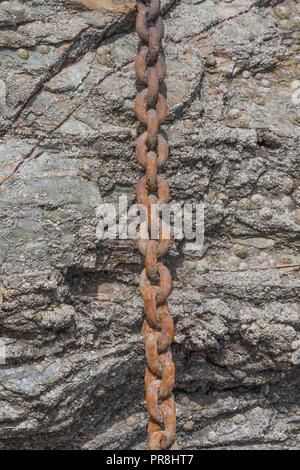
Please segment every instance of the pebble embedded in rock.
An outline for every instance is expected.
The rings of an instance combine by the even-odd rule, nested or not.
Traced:
[[[99,188],[100,194],[103,195],[110,191],[114,188],[114,181],[107,177],[103,176],[102,176],[97,179],[97,184]]]
[[[288,116],[289,121],[290,121],[293,125],[300,126],[300,115],[299,115],[292,113]]]
[[[23,49],[18,49],[17,52],[17,54],[21,59],[26,60],[29,58],[29,54],[27,50]]]
[[[194,421],[189,421],[185,423],[184,428],[186,431],[190,431],[193,430],[195,424]]]
[[[104,54],[109,54],[110,52],[110,48],[108,46],[104,45],[100,46],[97,50],[97,52],[96,50],[98,56],[102,56]]]
[[[244,271],[248,270],[248,264],[244,262],[243,262],[239,264],[239,269],[240,271]]]
[[[190,129],[194,127],[194,122],[190,119],[185,119],[183,123],[185,128],[188,129]]]
[[[87,164],[85,164],[81,167],[79,168],[84,172],[89,175],[91,174],[91,170]]]
[[[181,396],[180,399],[180,403],[182,403],[184,405],[188,405],[189,403],[189,399],[185,396]]]

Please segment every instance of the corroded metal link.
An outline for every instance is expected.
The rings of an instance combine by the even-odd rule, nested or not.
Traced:
[[[159,84],[164,80],[166,73],[166,64],[160,45],[164,32],[164,27],[160,12],[160,0],[143,0],[138,2],[138,12],[136,22],[136,30],[141,40],[145,43],[138,54],[135,64],[136,76],[147,87],[139,93],[136,100],[136,115],[140,122],[146,127],[146,131],[137,139],[136,153],[139,164],[146,169],[146,175],[137,183],[136,194],[137,201],[146,212],[146,220],[140,227],[138,244],[140,252],[145,256],[145,267],[140,276],[140,291],[144,301],[145,320],[143,327],[143,338],[145,346],[147,365],[145,376],[146,404],[150,419],[148,427],[150,451],[163,449],[178,450],[179,446],[175,441],[176,423],[175,402],[172,392],[175,380],[175,369],[170,348],[174,333],[174,324],[166,301],[171,291],[172,283],[170,272],[159,258],[165,255],[170,245],[170,229],[160,217],[160,213],[169,200],[169,187],[166,181],[156,173],[164,165],[168,157],[168,145],[163,136],[158,132],[160,124],[165,121],[168,109],[165,98],[159,91]]]
[[[158,337],[157,346],[158,352],[161,353],[168,349],[171,344],[173,338],[174,332],[174,325],[173,320],[169,312],[167,304],[165,304],[157,308],[157,320],[161,329],[161,331]],[[144,341],[148,333],[152,330],[152,329],[147,320],[145,320],[143,327],[143,333]]]
[[[147,20],[147,16],[146,11],[147,13],[147,7],[140,2],[137,6],[137,11],[138,11],[136,19],[136,30],[138,35],[141,40],[148,44],[149,36]]]
[[[168,252],[170,244],[170,240],[168,239],[160,239],[160,240],[157,245],[157,255],[161,257],[165,255]],[[138,243],[138,247],[140,252],[145,256],[146,250],[147,239],[140,239]]]
[[[154,432],[152,427],[151,429],[149,425],[148,427],[149,439],[149,448],[152,450],[161,450],[162,448],[161,442],[164,436],[164,432],[162,430]]]
[[[171,315],[170,315],[168,306],[169,305],[165,304],[157,308],[158,313],[161,323],[161,334],[158,341],[158,348],[159,354],[165,350],[170,346],[174,336],[174,323]]]
[[[160,427],[155,423],[151,420],[148,426],[148,432],[150,437],[149,442],[149,449],[154,450],[159,450],[163,449],[165,450],[163,446],[162,445],[162,441],[164,437],[163,432],[164,431],[159,431]],[[176,441],[169,447],[168,451],[169,450],[180,450],[180,448]],[[174,413],[174,418],[176,421],[175,411]]]
[[[135,63],[135,68],[137,77],[144,85],[148,86],[148,80],[149,72],[147,68],[148,46],[143,46],[137,56]],[[166,75],[166,64],[164,56],[161,51],[158,55],[156,64],[155,65],[155,70],[156,68],[159,84],[163,81]]]
[[[157,424],[157,422],[151,418],[151,415],[150,418],[148,425],[148,431],[149,435],[150,435],[156,432],[161,432],[161,425]],[[154,448],[153,450],[155,450]]]
[[[144,378],[145,388],[147,390],[149,385],[155,380],[156,380],[156,376],[153,374],[152,373],[148,367],[147,366]],[[143,338],[145,333],[144,328],[145,324],[144,323],[143,330]],[[145,342],[145,337],[144,340]]]

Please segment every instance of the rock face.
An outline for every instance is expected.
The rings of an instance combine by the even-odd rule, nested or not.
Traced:
[[[139,276],[144,262],[133,240],[98,240],[97,235],[97,209],[101,203],[117,203],[119,196],[126,194],[129,205],[135,201],[135,184],[143,173],[134,156],[134,143],[139,131],[133,110],[137,88],[133,63],[139,46],[134,30],[135,4],[134,0],[10,0],[0,2],[0,130],[0,350],[6,350],[6,363],[0,366],[0,449],[142,449],[146,447],[146,421],[143,380],[145,361],[141,333],[143,310],[138,288]],[[166,126],[171,154],[163,173],[170,184],[172,200],[193,203],[205,202],[205,241],[202,254],[188,250],[184,241],[174,241],[166,261],[172,272],[174,285],[169,304],[177,326],[173,349],[177,372],[175,392],[178,407],[178,441],[184,449],[223,448],[300,449],[300,356],[299,273],[300,195],[299,191],[300,81],[300,4],[294,1],[250,0],[230,1],[164,0],[163,7],[166,30],[164,42],[168,71],[165,90],[170,111]]]

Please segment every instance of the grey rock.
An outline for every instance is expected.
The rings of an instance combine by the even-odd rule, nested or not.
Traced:
[[[0,134],[0,352],[5,349],[7,364],[0,363],[0,449],[145,449],[147,416],[144,400],[145,355],[141,335],[144,305],[138,291],[139,274],[145,264],[134,240],[98,240],[99,204],[118,203],[120,195],[126,196],[129,206],[135,202],[135,185],[142,173],[134,154],[134,145],[140,130],[134,115],[135,96],[140,87],[135,78],[134,61],[139,43],[134,31],[135,1],[56,0],[9,1],[0,2]],[[168,137],[170,155],[163,172],[170,185],[172,202],[205,203],[204,250],[190,252],[185,241],[173,241],[165,263],[171,268],[174,285],[169,303],[176,325],[176,334],[172,348],[176,367],[175,393],[177,404],[179,444],[185,449],[299,449],[299,357],[300,326],[299,303],[299,208],[299,113],[292,99],[294,82],[299,76],[299,6],[295,2],[263,1],[224,2],[184,0],[162,2],[166,33],[164,43],[168,72],[163,91],[167,96],[169,115],[163,129]]]

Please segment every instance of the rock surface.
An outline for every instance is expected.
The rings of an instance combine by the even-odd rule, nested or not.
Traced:
[[[139,46],[134,30],[135,4],[134,0],[12,0],[0,2],[0,220],[0,339],[8,359],[0,368],[0,449],[144,449],[146,445],[146,421],[143,381],[145,363],[141,332],[143,313],[137,282],[144,262],[132,240],[97,240],[97,207],[104,202],[116,202],[124,193],[132,204],[135,200],[135,185],[142,174],[134,155],[134,143],[139,130],[133,113],[137,86],[133,62]],[[166,126],[171,154],[164,171],[168,180],[173,200],[194,203],[205,202],[205,246],[201,256],[187,249],[185,242],[174,242],[166,261],[172,272],[174,286],[169,303],[177,326],[173,349],[177,372],[175,393],[178,405],[178,440],[184,449],[300,449],[300,356],[299,273],[300,195],[299,191],[300,81],[300,2],[270,0],[206,1],[190,0],[164,0],[163,7],[166,30],[164,43],[168,70],[165,90],[170,111]]]

